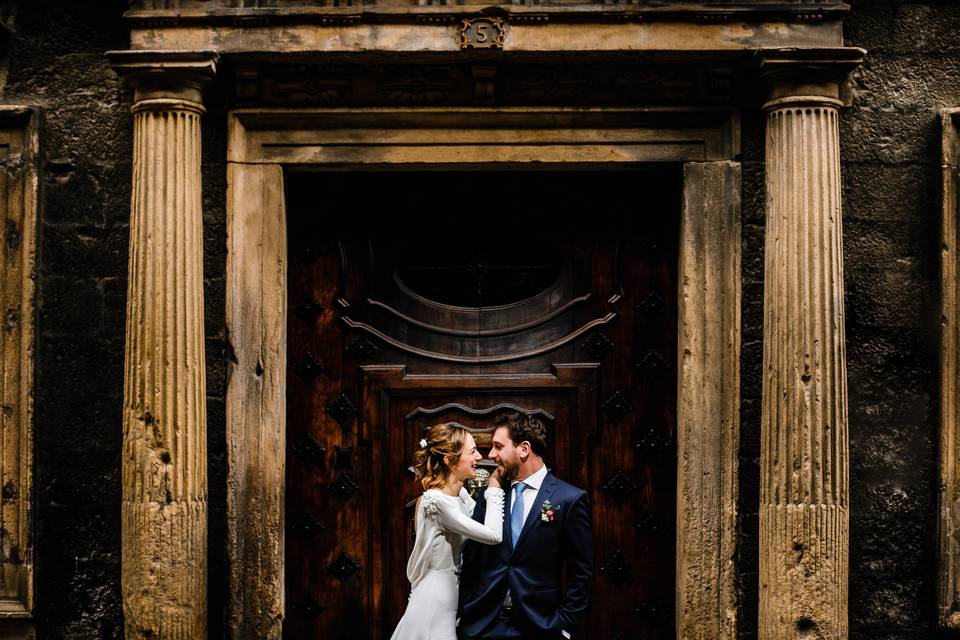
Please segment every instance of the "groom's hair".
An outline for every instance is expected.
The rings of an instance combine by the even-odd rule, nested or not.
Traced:
[[[521,413],[512,413],[498,416],[495,421],[495,427],[505,427],[511,441],[516,445],[526,441],[530,443],[532,451],[539,456],[543,456],[547,448],[547,442],[546,429],[542,421],[535,417]]]

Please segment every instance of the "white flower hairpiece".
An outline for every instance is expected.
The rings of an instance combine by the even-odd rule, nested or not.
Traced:
[[[427,448],[428,444],[427,440],[424,438],[422,438],[419,442],[421,448]]]

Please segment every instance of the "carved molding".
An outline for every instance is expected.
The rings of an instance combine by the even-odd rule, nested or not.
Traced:
[[[590,321],[564,336],[551,342],[529,350],[485,356],[462,356],[431,351],[415,347],[396,339],[365,323],[355,321],[345,315],[341,320],[352,329],[363,331],[396,348],[420,357],[440,361],[460,363],[489,364],[508,362],[530,358],[555,350],[573,341],[593,328],[599,326],[603,326],[611,322],[617,317],[617,313],[611,312],[602,317]]]
[[[452,409],[455,409],[472,416],[486,416],[500,411],[507,410],[534,415],[539,415],[550,421],[555,421],[556,417],[542,409],[527,410],[517,405],[509,403],[499,403],[485,409],[475,409],[466,406],[460,403],[448,403],[437,407],[432,408],[418,407],[403,417],[408,420],[414,418],[419,415],[434,415],[442,413]]]
[[[463,105],[487,106],[579,104],[592,106],[633,104],[656,105],[729,105],[736,103],[741,74],[731,60],[721,59],[693,64],[684,61],[598,63],[581,60],[541,64],[505,59],[482,64],[452,63],[403,64],[330,62],[316,63],[267,61],[245,63],[234,69],[233,98],[237,106],[369,106],[408,105],[412,106]]]
[[[33,465],[34,386],[36,311],[35,303],[38,175],[38,113],[28,106],[0,106],[0,198],[4,205],[3,241],[0,245],[2,256],[2,310],[5,329],[0,357],[2,372],[2,417],[0,423],[3,445],[0,449],[0,477],[4,478],[2,509],[3,533],[0,548],[0,618],[23,618],[31,616],[34,604]]]
[[[452,108],[379,108],[241,109],[232,111],[228,124],[231,141],[228,147],[229,162],[301,165],[325,165],[347,157],[355,166],[395,165],[399,168],[414,167],[423,163],[465,165],[462,149],[470,149],[468,165],[478,168],[495,164],[502,166],[505,157],[513,164],[573,162],[593,166],[642,162],[697,162],[729,159],[739,154],[739,118],[735,111],[722,107],[684,108],[638,108],[624,107],[573,109],[552,107]]]
[[[957,205],[960,200],[960,108],[942,110],[942,147],[941,296],[940,407],[939,466],[940,484],[938,530],[938,618],[940,626],[960,630],[960,212]]]
[[[849,5],[829,0],[788,0],[781,2],[683,2],[665,3],[646,0],[600,0],[596,2],[581,0],[494,0],[484,3],[443,0],[262,0],[138,0],[126,16],[135,31],[156,31],[203,27],[242,30],[267,30],[302,26],[329,27],[360,24],[419,25],[459,26],[463,20],[479,16],[494,17],[509,25],[596,24],[617,26],[639,24],[643,26],[678,25],[710,34],[718,27],[734,23],[785,23],[795,27],[807,27],[813,33],[827,30],[849,13]],[[791,33],[790,46],[802,46],[801,33]],[[767,27],[753,38],[755,44],[762,43]],[[734,43],[733,37],[727,36],[726,42]],[[747,41],[739,45],[747,49]]]
[[[679,336],[677,440],[678,479],[677,492],[678,549],[677,562],[677,637],[716,640],[734,640],[737,634],[736,543],[738,484],[740,345],[741,232],[740,227],[740,164],[733,162],[685,164],[679,269]],[[649,431],[637,446],[652,451],[664,447],[663,437]]]
[[[567,161],[603,162],[612,167],[642,161],[726,159],[736,152],[737,125],[730,114],[710,111],[600,110],[574,113],[558,109],[342,110],[233,111],[230,120],[228,195],[227,325],[236,361],[231,362],[227,393],[228,489],[231,636],[238,639],[280,639],[283,613],[283,522],[286,335],[286,230],[282,166],[371,161],[398,167],[409,161],[403,145],[417,143],[417,162],[446,164],[490,150],[489,135],[472,136],[470,127],[527,127],[527,131],[553,130],[534,145],[498,147],[490,156],[517,152],[516,162],[555,161],[561,148]],[[687,165],[685,191],[716,194],[686,209],[682,245],[691,244],[682,273],[694,293],[681,309],[680,350],[703,363],[680,372],[678,452],[702,463],[682,464],[678,503],[678,560],[678,627],[707,630],[690,638],[731,639],[736,615],[732,537],[736,524],[736,458],[738,420],[739,277],[739,164],[724,162]],[[376,148],[365,158],[349,145],[325,147],[319,138],[334,136],[355,142],[372,120],[391,125],[392,144],[383,144],[383,132],[376,133]],[[622,134],[632,119],[634,139],[644,141],[641,155],[612,152],[605,141]],[[404,385],[402,367],[362,367],[365,376],[389,376]],[[458,129],[455,144],[435,148],[422,143],[436,141],[437,127]],[[716,485],[703,481],[705,469],[714,469],[723,489],[700,497],[696,490]],[[559,384],[553,376],[516,378],[515,384],[532,387]],[[489,384],[489,378],[462,376],[439,381],[464,386]],[[557,376],[569,376],[593,365],[558,365]],[[585,396],[594,387],[579,378],[564,380]],[[722,331],[707,328],[705,317],[722,317]],[[578,406],[596,407],[597,397],[578,399]],[[696,150],[673,135],[686,130]],[[625,574],[615,561],[610,567],[612,577]],[[603,159],[592,157],[597,148],[605,149]]]
[[[278,165],[228,164],[228,239],[226,320],[235,359],[228,361],[229,375],[226,412],[228,469],[227,517],[230,582],[228,621],[231,637],[240,640],[279,640],[282,634],[284,567],[283,555],[286,410],[286,232],[282,169]]]
[[[466,337],[487,337],[505,335],[521,332],[541,325],[565,313],[574,307],[590,300],[593,294],[588,293],[571,300],[543,316],[521,324],[495,329],[459,330],[430,324],[416,319],[404,314],[388,305],[375,299],[367,299],[367,303],[372,307],[382,309],[393,316],[411,325],[439,334]]]

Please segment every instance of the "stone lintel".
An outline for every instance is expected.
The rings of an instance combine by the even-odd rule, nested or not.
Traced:
[[[195,110],[202,105],[202,91],[215,77],[219,56],[216,52],[203,50],[122,50],[107,52],[107,56],[114,70],[134,92],[134,103],[161,104],[174,100],[183,101],[192,105],[187,107]]]
[[[758,53],[761,80],[765,89],[765,109],[775,108],[787,102],[794,104],[799,100],[803,101],[823,103],[835,102],[849,105],[842,89],[850,73],[863,62],[866,50],[853,47],[809,49],[787,48],[765,49]]]
[[[834,48],[843,46],[842,19],[802,22],[768,21],[726,20],[647,20],[621,8],[613,12],[573,12],[566,8],[536,8],[537,12],[494,7],[481,13],[478,8],[466,12],[463,7],[418,8],[416,13],[397,14],[368,8],[350,7],[328,8],[325,13],[278,22],[259,16],[247,17],[224,23],[201,18],[135,22],[131,29],[131,49],[214,49],[222,55],[237,54],[275,55],[279,52],[287,54],[329,55],[339,53],[394,53],[439,54],[451,52],[475,57],[508,54],[556,55],[561,54],[644,53],[656,56],[685,52],[704,58],[719,54],[734,54],[747,59],[761,49],[786,46],[802,48]],[[507,23],[501,52],[461,50],[460,30],[463,19],[492,13]]]

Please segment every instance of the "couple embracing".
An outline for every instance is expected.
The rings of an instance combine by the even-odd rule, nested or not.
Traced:
[[[587,493],[555,477],[545,466],[542,457],[546,449],[546,430],[538,418],[514,413],[498,420],[489,457],[497,466],[482,497],[475,502],[463,487],[464,481],[476,475],[477,464],[482,457],[470,432],[452,423],[431,426],[415,455],[415,471],[425,490],[417,505],[415,519],[416,540],[406,568],[412,589],[406,611],[391,640],[494,640],[520,638],[532,640],[560,640],[571,637],[587,606],[592,572],[591,515]],[[565,565],[567,582],[561,583]]]

